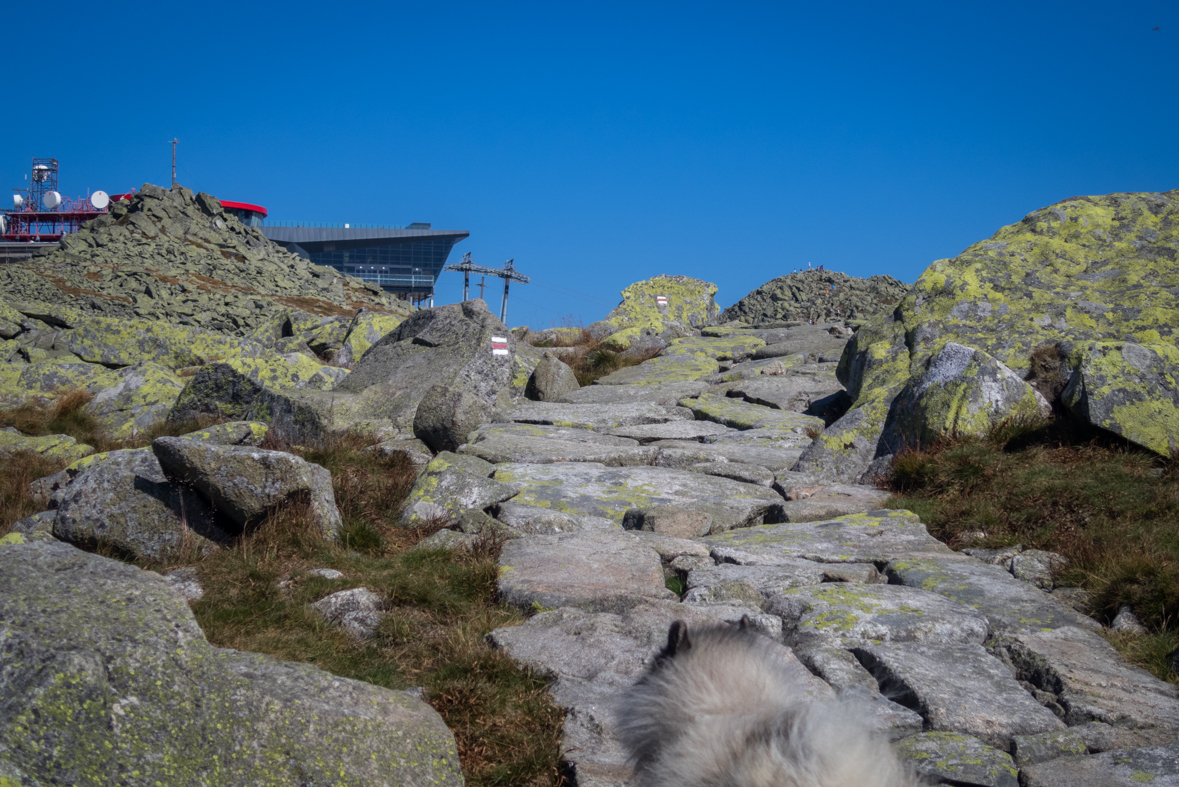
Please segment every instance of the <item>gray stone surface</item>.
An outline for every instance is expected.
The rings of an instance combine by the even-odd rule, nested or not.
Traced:
[[[781,444],[758,444],[754,441],[743,443],[697,443],[685,441],[661,440],[651,444],[662,449],[655,463],[659,466],[682,469],[695,464],[724,460],[757,465],[778,473],[786,471],[796,463],[803,449],[787,447]]]
[[[591,529],[613,528],[618,526],[613,520],[593,516],[569,514],[541,507],[521,504],[510,500],[496,505],[496,518],[517,531],[524,534],[547,535]]]
[[[525,395],[528,399],[539,401],[559,401],[562,397],[579,389],[580,385],[573,370],[552,352],[545,352],[533,371],[526,388]]]
[[[698,396],[709,388],[708,383],[694,381],[649,385],[595,385],[584,387],[560,397],[557,401],[573,404],[615,404],[650,403],[665,406],[676,406],[680,399]]]
[[[771,596],[765,606],[766,611],[782,618],[785,642],[793,647],[844,647],[886,642],[926,642],[939,645],[980,644],[986,639],[989,629],[985,617],[964,605],[933,593],[903,586],[880,584],[865,585],[829,582],[818,586],[785,588]]]
[[[262,655],[210,647],[184,599],[159,575],[54,542],[14,543],[11,536],[0,547],[0,631],[0,772],[13,784],[93,784],[150,787],[157,784],[205,784],[232,787],[301,784],[345,784],[381,787],[431,787],[463,784],[454,738],[437,713],[424,703],[401,692],[335,676],[308,665],[283,662]]]
[[[1064,711],[1064,718],[1071,726],[1095,721],[1126,728],[1161,728],[1179,737],[1179,689],[1155,678],[1144,670],[1124,663],[1110,644],[1095,632],[1071,627],[1061,627],[1050,630],[1003,631],[997,645],[1014,666],[1018,677],[1051,694]]]
[[[729,388],[729,395],[742,398],[751,403],[805,414],[817,402],[844,390],[833,373],[823,374],[792,374],[768,376],[763,375],[742,381]]]
[[[886,567],[892,581],[942,594],[975,608],[987,616],[991,626],[999,632],[1047,629],[1065,626],[1098,627],[1095,621],[1077,613],[1048,594],[1028,584],[1015,579],[1006,570],[971,559],[914,557],[895,560]]]
[[[682,539],[690,539],[705,535],[711,531],[713,526],[712,516],[704,511],[696,511],[673,505],[658,505],[632,509],[626,512],[622,524],[624,529],[636,531],[644,531]],[[708,554],[707,548],[701,546],[704,555]]]
[[[757,609],[763,609],[769,600],[789,589],[822,583],[826,578],[823,564],[799,559],[788,565],[764,566],[744,566],[724,563],[717,565],[703,566],[689,572],[684,602],[699,605],[730,604],[742,604]]]
[[[777,516],[781,498],[771,490],[761,487],[684,471],[653,467],[609,468],[599,464],[570,462],[543,465],[503,464],[496,466],[496,480],[518,486],[521,491],[515,502],[549,508],[568,514],[604,517],[621,525],[627,510],[655,505],[675,505],[709,514],[713,519],[713,532],[744,526]]]
[[[551,402],[525,402],[507,412],[506,420],[522,423],[544,424],[609,432],[625,426],[649,424],[660,424],[675,421],[692,420],[691,413],[681,408],[658,405],[647,402],[637,402],[629,404],[567,404]]]
[[[858,563],[883,561],[902,555],[944,555],[953,560],[953,553],[949,548],[929,535],[925,527],[914,514],[900,509],[841,517],[821,522],[774,524],[745,528],[707,537],[703,541],[710,546],[715,559],[747,565],[776,565],[784,561],[788,563],[800,558],[831,563]]]
[[[659,554],[640,539],[621,531],[588,530],[574,533],[532,537],[506,542],[501,553],[498,586],[499,594],[506,603],[528,610],[573,606],[598,611],[622,611],[644,600],[674,599],[676,595],[666,588]]]
[[[115,451],[95,456],[69,485],[54,494],[56,513],[52,532],[57,539],[85,545],[101,543],[130,554],[163,561],[180,554],[186,548],[206,551],[229,541],[234,527],[231,521],[219,515],[199,493],[167,479],[151,450],[133,449]]]
[[[152,442],[152,449],[166,476],[177,483],[191,486],[211,502],[215,509],[242,529],[255,526],[279,506],[301,499],[310,502],[313,519],[327,537],[335,538],[343,522],[335,501],[329,472],[292,454],[246,446],[227,446],[209,442],[161,436]]]
[[[611,431],[610,434],[634,439],[644,444],[651,443],[660,440],[699,440],[700,438],[725,434],[735,430],[714,422],[691,420],[623,427]]]
[[[1051,711],[1041,705],[1013,678],[1006,666],[977,644],[940,645],[926,642],[871,644],[854,647],[853,653],[877,679],[887,696],[904,705],[919,710],[930,730],[963,733],[976,737],[990,745],[1007,751],[1014,735],[1030,735],[1062,729],[1064,725]]]
[[[1026,736],[1012,736],[1012,755],[1016,765],[1020,768],[1063,757],[1084,755],[1089,752],[1083,736],[1072,728],[1063,730]]]
[[[830,484],[807,494],[797,489],[792,490],[798,499],[789,499],[789,493],[785,494],[787,501],[783,506],[784,518],[789,522],[800,522],[819,521],[859,513],[865,513],[881,509],[891,496],[890,492],[866,485]],[[784,491],[777,477],[774,486],[780,492]]]
[[[357,640],[363,640],[372,636],[381,622],[383,603],[380,597],[368,589],[363,587],[336,592],[310,605],[310,607],[325,618],[333,625],[342,629],[351,637]]]
[[[1054,576],[1068,564],[1067,559],[1056,553],[1040,550],[1030,549],[1021,551],[1017,554],[1013,555],[1008,565],[1009,569],[1014,577],[1020,580],[1031,583],[1044,590],[1052,590],[1054,586]]]
[[[640,446],[636,440],[599,434],[585,429],[524,424],[494,424],[478,428],[470,435],[468,443],[459,449],[459,453],[476,456],[492,463],[514,462],[528,464],[542,464],[571,461],[582,462],[595,462],[614,467],[650,465],[657,455],[660,449]]]
[[[725,461],[706,462],[692,465],[687,468],[692,471],[722,478],[726,478],[744,483],[759,485],[768,488],[772,487],[774,480],[774,473],[768,469],[757,465]],[[785,519],[792,521],[788,514]],[[787,510],[784,504],[782,510]]]
[[[1155,787],[1174,787],[1179,784],[1179,741],[1164,745],[1135,749],[1115,751],[1088,756],[1071,757],[1029,766],[1022,770],[1023,787],[1139,787],[1145,783]]]
[[[189,602],[197,601],[205,595],[201,584],[197,568],[193,566],[186,566],[169,572],[163,577],[179,595]]]
[[[896,748],[898,757],[913,764],[919,773],[933,779],[948,780],[950,784],[984,787],[1019,787],[1018,771],[1011,756],[968,735],[946,732],[929,732],[912,736],[900,742]]]
[[[472,509],[483,510],[494,504],[510,499],[518,493],[517,487],[487,477],[494,470],[494,466],[478,457],[442,452],[432,460],[418,479],[406,499],[401,518],[402,525],[415,527],[443,521],[455,521],[464,510]]]
[[[231,445],[254,446],[260,445],[267,435],[268,429],[264,423],[253,421],[234,421],[214,425],[181,435],[181,439],[214,443],[224,445]]]

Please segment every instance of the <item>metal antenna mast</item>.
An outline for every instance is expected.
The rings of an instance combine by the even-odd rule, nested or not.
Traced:
[[[510,281],[514,280],[523,283],[528,283],[531,278],[518,272],[514,268],[514,259],[508,260],[502,269],[489,268],[475,264],[470,253],[465,253],[460,263],[446,266],[444,270],[464,272],[464,301],[469,298],[469,273],[476,273],[504,278],[504,290],[501,305],[500,320],[506,324],[507,307]]]
[[[171,143],[172,145],[172,164],[171,183],[173,188],[177,185],[176,176],[176,146],[178,143],[178,138],[174,138]]]

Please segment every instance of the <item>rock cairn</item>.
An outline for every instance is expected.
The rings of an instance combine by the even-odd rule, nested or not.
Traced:
[[[781,320],[821,321],[842,320],[867,320],[895,306],[910,287],[889,275],[875,275],[864,279],[845,275],[839,272],[811,269],[781,276],[759,287],[722,312],[722,320],[739,321],[752,325]]]
[[[406,316],[413,308],[382,291],[380,287],[314,264],[273,244],[256,228],[246,226],[224,209],[215,197],[177,186],[167,190],[147,183],[130,201],[113,202],[109,213],[86,223],[78,233],[65,236],[57,249],[26,261],[0,266],[0,292],[8,303],[40,302],[75,309],[90,316],[132,317],[197,327],[242,336],[262,326],[283,309],[296,309],[318,316],[353,316],[359,308]]]

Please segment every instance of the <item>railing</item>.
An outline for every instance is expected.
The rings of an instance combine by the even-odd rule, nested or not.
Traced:
[[[347,274],[382,286],[390,286],[432,289],[435,283],[435,277],[429,276],[377,273],[361,273],[351,272]]]
[[[271,227],[300,228],[377,229],[386,230],[407,230],[409,226],[402,226],[379,224],[359,224],[296,222],[283,222],[264,220],[256,226],[263,228]]]

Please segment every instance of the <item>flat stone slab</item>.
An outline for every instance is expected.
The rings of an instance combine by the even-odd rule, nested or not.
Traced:
[[[738,444],[720,443],[699,443],[677,440],[662,440],[649,444],[662,450],[655,462],[657,466],[683,468],[697,463],[724,460],[732,462],[748,463],[767,468],[776,474],[786,471],[796,464],[803,448],[759,444],[752,442]],[[737,434],[749,434],[744,431]]]
[[[818,521],[858,513],[864,513],[881,509],[891,496],[889,492],[865,485],[839,484],[832,484],[801,499],[787,501],[783,506],[786,522],[801,522]]]
[[[684,604],[708,605],[737,603],[760,609],[764,607],[768,600],[789,589],[819,584],[827,580],[823,564],[799,559],[788,565],[762,566],[744,566],[728,563],[701,567],[690,571],[687,580],[687,591],[683,597]]]
[[[777,516],[781,498],[773,491],[764,487],[685,471],[654,467],[609,468],[599,463],[566,462],[540,465],[511,463],[496,465],[495,480],[517,486],[521,491],[513,502],[555,510],[575,516],[586,515],[605,518],[621,525],[627,510],[662,505],[673,505],[706,513],[713,518],[713,533],[757,523]]]
[[[849,647],[879,642],[927,642],[940,645],[981,644],[987,637],[989,628],[985,617],[964,605],[936,594],[904,586],[880,584],[862,585],[839,582],[829,582],[811,587],[784,588],[769,599],[765,606],[766,611],[782,618],[785,641],[793,647]]]
[[[1108,752],[1094,755],[1063,758],[1025,767],[1021,773],[1025,787],[1140,787],[1146,783],[1154,787],[1179,787],[1179,742],[1164,745]]]
[[[932,555],[945,555],[952,559],[954,554],[949,548],[930,535],[917,516],[905,510],[883,510],[862,514],[856,514],[819,522],[762,525],[710,536],[702,540],[711,547],[714,559],[746,565],[777,565],[800,558],[829,563],[859,563],[885,561],[901,555],[919,554]]]
[[[1011,756],[968,735],[948,732],[929,732],[915,735],[901,741],[895,746],[898,757],[913,764],[920,774],[941,780],[949,780],[955,784],[977,785],[981,787],[1019,787],[1018,771]]]
[[[588,529],[601,529],[617,527],[616,523],[608,519],[583,515],[576,516],[545,508],[520,504],[513,501],[505,501],[497,505],[496,519],[520,533],[539,535],[550,535],[567,532],[575,532]]]
[[[704,442],[712,444],[725,444],[743,447],[757,447],[783,450],[798,449],[799,456],[813,441],[806,433],[789,428],[768,427],[734,431],[702,438]],[[811,416],[798,416],[805,419]]]
[[[629,404],[566,404],[551,402],[527,402],[509,411],[506,416],[507,420],[520,423],[543,424],[607,432],[621,427],[645,424],[657,424],[675,421],[692,420],[691,414],[686,410],[675,407],[666,407],[648,402],[637,402]]]
[[[557,402],[575,404],[626,404],[644,402],[665,406],[674,406],[683,398],[695,397],[708,390],[709,384],[698,381],[643,385],[590,385],[557,398]]]
[[[676,421],[666,423],[624,427],[610,432],[610,434],[633,439],[645,444],[660,440],[672,439],[679,440],[698,440],[704,437],[722,435],[736,430],[723,425],[708,421]]]
[[[963,733],[973,736],[992,746],[1007,750],[1014,735],[1029,735],[1063,729],[1063,723],[1018,683],[1006,666],[977,644],[939,645],[928,643],[887,643],[858,646],[852,651],[880,683],[886,695],[922,714],[930,730]]]
[[[713,421],[739,430],[760,429],[771,429],[779,432],[805,436],[808,429],[822,431],[825,423],[820,418],[750,403],[745,400],[705,393],[694,399],[680,400],[680,406],[690,409],[697,419]]]
[[[475,456],[494,464],[509,462],[540,464],[556,462],[595,462],[614,467],[652,464],[660,449],[640,446],[637,441],[621,437],[614,437],[583,429],[525,424],[496,424],[482,427],[471,433],[467,443],[459,448],[459,453]]]
[[[915,557],[901,558],[889,564],[887,571],[894,582],[935,592],[957,600],[982,612],[994,628],[1002,632],[1058,628],[1064,626],[1099,627],[1095,621],[1074,611],[1038,588],[1015,579],[1004,569],[973,559],[948,559]]]
[[[738,383],[729,389],[730,395],[739,397],[750,403],[774,408],[802,413],[811,407],[812,403],[844,390],[833,374],[805,374],[761,375]]]
[[[714,358],[682,355],[678,356],[660,356],[633,367],[624,368],[598,379],[595,383],[600,386],[635,385],[663,385],[696,381],[713,374],[719,370],[719,363]]]
[[[498,590],[503,601],[526,610],[549,609],[565,606],[573,606],[599,611],[621,611],[645,599],[675,599],[676,595],[665,587],[660,555],[641,540],[624,531],[589,530],[567,534],[535,536],[507,541],[501,551]]]
[[[707,462],[689,466],[687,469],[696,472],[746,483],[759,485],[768,488],[772,487],[774,479],[774,474],[766,468],[751,464],[726,461]],[[789,521],[789,517],[783,517]]]
[[[1142,669],[1126,664],[1109,642],[1094,632],[1072,627],[1060,627],[1052,630],[1004,632],[999,641],[999,647],[1006,652],[1021,678],[1054,695],[1065,712],[1065,721],[1073,726],[1095,721],[1123,728],[1162,728],[1179,732],[1179,689],[1154,677]]]

